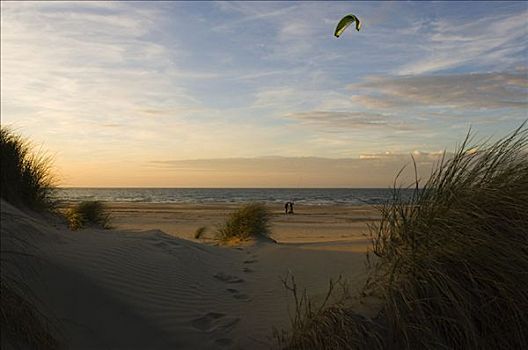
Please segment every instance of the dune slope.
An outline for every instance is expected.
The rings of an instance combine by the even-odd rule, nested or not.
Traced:
[[[288,307],[291,297],[284,289],[280,279],[290,272],[294,274],[300,286],[306,286],[313,295],[322,295],[326,290],[328,279],[342,274],[353,282],[352,287],[360,287],[365,278],[364,255],[348,251],[319,249],[298,244],[276,244],[269,242],[257,242],[239,247],[221,247],[198,243],[172,236],[156,230],[138,232],[89,229],[74,232],[67,230],[62,223],[53,223],[34,214],[21,211],[2,201],[2,238],[16,235],[34,243],[36,258],[27,262],[37,268],[24,278],[41,300],[46,313],[52,315],[62,332],[64,343],[71,348],[175,349],[268,348],[273,342],[271,328],[288,326]]]

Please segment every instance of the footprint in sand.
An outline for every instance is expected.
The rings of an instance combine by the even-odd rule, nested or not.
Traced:
[[[243,272],[248,273],[254,272],[255,271],[249,268],[245,267],[244,269],[243,267]]]
[[[169,239],[163,238],[159,238],[161,239],[156,239],[152,244],[157,247],[161,248],[163,250],[167,253],[173,255],[179,255],[179,254],[178,250],[182,248],[180,244]]]
[[[232,294],[235,299],[242,300],[248,300],[250,297],[247,295],[239,292],[239,290],[231,288],[230,287],[227,291]]]
[[[217,330],[220,334],[224,334],[229,331],[230,331],[237,325],[241,318],[226,317],[226,314],[214,312],[210,312],[198,318],[194,319],[191,323],[194,328],[201,331],[206,332],[217,332]]]
[[[244,294],[235,294],[232,296],[236,299],[241,300],[249,300],[250,297],[248,295]]]
[[[204,331],[210,330],[214,324],[215,320],[221,319],[226,315],[222,313],[220,313],[210,312],[203,316],[193,320],[192,322],[192,326],[197,329]]]
[[[231,339],[227,338],[220,338],[215,340],[215,343],[221,346],[227,346],[231,345],[233,341]]]
[[[259,260],[253,259],[250,259],[246,260],[242,263],[247,264],[251,264],[256,262]]]
[[[213,277],[223,282],[232,284],[233,283],[240,283],[244,282],[244,280],[236,276],[226,274],[222,272],[216,273]]]

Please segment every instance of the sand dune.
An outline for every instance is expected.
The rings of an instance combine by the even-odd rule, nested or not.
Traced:
[[[26,280],[37,293],[48,311],[52,312],[62,330],[65,342],[70,348],[177,349],[269,348],[273,342],[272,327],[286,327],[288,323],[288,306],[292,298],[283,288],[280,278],[292,272],[300,286],[306,287],[315,297],[325,294],[329,279],[341,274],[352,282],[352,288],[360,288],[365,278],[364,253],[365,239],[358,230],[347,231],[344,227],[365,227],[367,215],[357,208],[342,209],[328,216],[323,208],[307,209],[303,215],[284,217],[278,211],[273,221],[274,236],[280,244],[267,241],[254,242],[235,247],[225,247],[189,240],[193,231],[206,223],[220,222],[231,208],[219,207],[112,205],[116,230],[87,229],[74,232],[67,230],[62,223],[20,211],[2,201],[2,238],[20,234],[38,245],[38,271]],[[348,222],[347,211],[356,212],[356,221]],[[156,227],[166,229],[167,234]]]

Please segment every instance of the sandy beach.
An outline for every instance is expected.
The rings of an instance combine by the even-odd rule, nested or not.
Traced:
[[[283,205],[268,205],[272,213],[271,227],[272,238],[281,243],[315,243],[339,241],[343,244],[350,243],[356,244],[363,239],[364,235],[367,231],[367,223],[377,219],[378,213],[374,207],[366,206],[319,206],[295,205],[294,214],[285,215]],[[166,204],[144,203],[109,203],[112,219],[112,226],[119,230],[140,230],[159,229],[168,234],[181,238],[193,240],[195,231],[200,227],[207,227],[205,238],[212,238],[217,227],[226,219],[227,215],[238,208],[241,204]]]
[[[27,279],[57,323],[67,347],[78,349],[110,348],[131,349],[224,349],[270,348],[274,343],[272,328],[287,328],[293,299],[283,286],[281,279],[292,274],[301,288],[306,288],[316,300],[325,294],[330,278],[341,276],[349,281],[353,294],[361,287],[366,277],[365,257],[367,224],[378,218],[374,208],[337,206],[295,206],[295,215],[285,215],[281,206],[272,207],[271,236],[278,243],[263,240],[253,241],[237,246],[219,246],[213,239],[215,229],[237,205],[213,204],[192,205],[176,204],[110,203],[113,230],[93,228],[71,231],[59,220],[39,217],[29,212],[23,212],[2,201],[2,237],[21,235],[29,240],[39,237],[39,245],[34,254],[38,256],[37,271]],[[194,232],[201,226],[208,227],[203,240],[194,239]]]

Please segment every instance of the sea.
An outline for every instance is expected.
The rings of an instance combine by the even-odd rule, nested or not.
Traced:
[[[391,198],[393,190],[376,188],[363,189],[353,188],[58,188],[54,193],[54,197],[60,201],[83,201],[94,200],[114,202],[176,203],[202,204],[211,203],[237,203],[260,202],[271,204],[283,203],[290,200],[297,204],[316,205],[371,205],[382,204]],[[403,190],[404,196],[411,194],[410,190]]]

